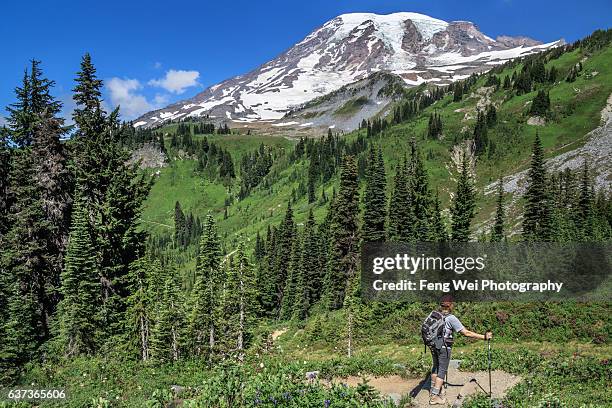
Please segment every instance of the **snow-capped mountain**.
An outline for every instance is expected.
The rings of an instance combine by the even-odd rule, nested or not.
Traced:
[[[378,71],[386,71],[400,76],[409,87],[428,81],[437,84],[444,84],[467,77],[472,73],[485,71],[507,60],[559,45],[561,41],[546,44],[524,37],[501,36],[495,40],[480,32],[474,23],[463,21],[448,22],[417,13],[401,12],[387,15],[367,13],[354,13],[341,15],[329,21],[281,55],[246,74],[234,77],[208,88],[192,98],[146,114],[135,121],[134,126],[154,126],[166,121],[207,115],[215,122],[234,122],[246,124],[253,122],[278,122],[291,109],[336,90],[345,85],[361,80]]]

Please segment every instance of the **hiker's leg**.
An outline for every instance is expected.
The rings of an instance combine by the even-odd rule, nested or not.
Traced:
[[[443,385],[449,365],[451,353],[451,348],[443,347],[440,351],[438,356],[439,364],[435,386],[436,389],[440,389]]]
[[[432,363],[431,380],[430,389],[430,393],[431,395],[431,390],[434,388],[436,383],[438,370],[439,368],[439,360],[438,355],[436,350],[432,349],[431,348],[432,359],[433,365]]]

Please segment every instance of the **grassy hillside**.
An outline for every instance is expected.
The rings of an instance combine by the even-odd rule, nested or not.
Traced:
[[[438,189],[444,206],[448,205],[451,193],[454,189],[456,168],[451,159],[454,146],[461,146],[462,141],[471,137],[476,120],[476,108],[481,99],[487,99],[497,107],[498,123],[487,131],[496,151],[478,159],[475,170],[475,180],[479,193],[476,223],[488,219],[493,211],[493,197],[482,195],[483,187],[503,176],[510,175],[527,167],[535,134],[539,131],[548,158],[585,144],[585,135],[600,124],[600,113],[612,91],[612,49],[608,47],[591,55],[577,49],[547,63],[546,68],[556,67],[559,73],[557,81],[553,85],[540,86],[531,92],[518,96],[511,90],[501,88],[489,94],[484,87],[488,76],[482,76],[460,102],[454,102],[450,93],[421,112],[413,119],[390,127],[368,141],[382,147],[390,186],[397,162],[408,152],[410,138],[416,138],[422,153],[432,189]],[[171,229],[174,203],[179,200],[184,208],[202,216],[210,210],[218,220],[222,235],[230,237],[238,233],[251,237],[258,231],[263,232],[268,224],[279,222],[289,199],[301,180],[306,179],[308,161],[303,159],[289,166],[286,154],[274,162],[271,172],[275,174],[274,183],[268,188],[256,188],[245,200],[232,202],[227,209],[229,217],[223,220],[225,198],[236,191],[239,181],[227,186],[217,181],[204,179],[194,172],[195,160],[177,159],[177,152],[171,152],[172,160],[167,168],[162,169],[146,205],[143,220],[151,231],[157,232]],[[239,178],[239,158],[245,153],[256,150],[260,143],[290,152],[297,141],[286,138],[251,135],[209,135],[208,138],[226,149],[232,154]],[[529,105],[537,93],[537,89],[549,89],[552,113],[544,126],[527,125]],[[307,204],[306,197],[297,197],[294,210],[297,221],[302,222],[312,207],[318,220],[322,218],[326,210],[323,203]],[[439,113],[443,122],[443,136],[437,140],[426,139],[427,123],[431,112]],[[565,82],[565,74],[580,61],[584,68],[574,82]],[[337,181],[335,176],[331,181],[317,188],[316,196],[320,198],[323,188],[329,197]],[[495,74],[501,79],[521,70],[522,65],[518,64]],[[348,140],[354,140],[358,134],[365,134],[365,129],[342,136]],[[161,130],[169,134],[177,125],[169,125]]]

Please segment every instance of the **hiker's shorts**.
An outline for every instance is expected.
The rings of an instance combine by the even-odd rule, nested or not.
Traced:
[[[434,348],[436,347],[431,347],[432,359],[433,361],[432,374],[436,374],[439,378],[445,378],[448,368],[451,356],[451,347],[443,347],[440,349]]]

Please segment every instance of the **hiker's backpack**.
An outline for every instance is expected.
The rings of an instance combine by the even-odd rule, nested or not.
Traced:
[[[423,341],[426,346],[433,347],[439,347],[444,344],[443,333],[444,328],[445,324],[445,316],[441,312],[437,311],[432,311],[424,321],[421,328],[421,332]]]

